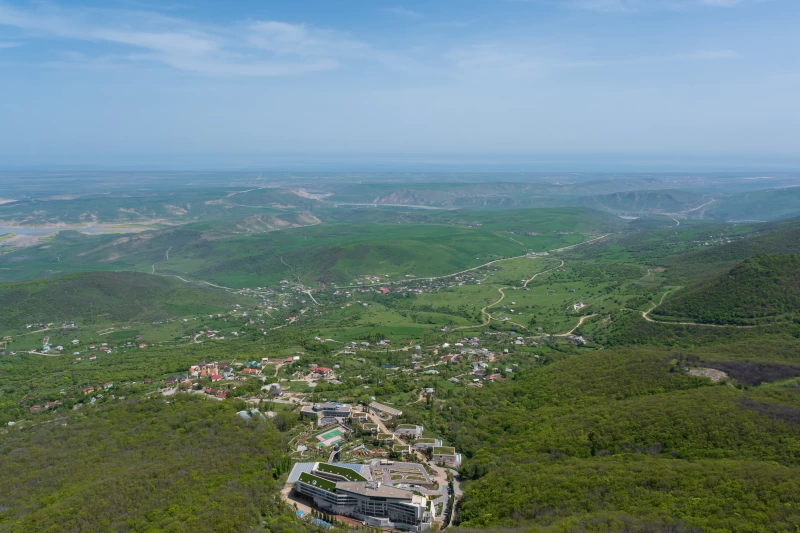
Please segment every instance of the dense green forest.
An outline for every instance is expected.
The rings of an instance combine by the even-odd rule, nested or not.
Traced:
[[[732,268],[742,261],[761,254],[780,255],[800,253],[800,217],[758,225],[752,233],[722,246],[714,246],[701,248],[682,254],[677,254],[664,258],[661,262],[666,269],[671,280],[678,282],[689,282],[719,274]]]
[[[78,325],[134,321],[149,322],[187,314],[229,311],[238,300],[227,292],[203,286],[185,283],[174,278],[131,272],[87,272],[54,278],[11,284],[0,284],[0,323],[3,331],[21,329],[28,324],[73,321]]]
[[[284,453],[286,439],[270,421],[242,421],[236,414],[236,402],[214,402],[183,395],[166,402],[162,399],[133,399],[100,408],[85,407],[78,416],[64,417],[0,437],[0,531],[17,533],[64,532],[144,532],[148,531],[233,532],[248,531],[265,519],[269,531],[303,531],[303,524],[292,520],[291,510],[280,505],[275,480],[291,466]]]
[[[772,321],[782,317],[791,319],[800,309],[800,255],[759,255],[733,268],[728,272],[680,291],[668,299],[653,311],[654,317],[696,320],[700,322],[723,324],[749,324],[767,320]]]
[[[795,381],[781,381],[752,390],[712,384],[710,380],[689,375],[686,371],[707,359],[719,361],[720,354],[711,349],[689,353],[651,349],[621,349],[565,358],[491,388],[474,390],[463,399],[453,401],[446,426],[449,437],[469,458],[460,472],[468,482],[459,517],[463,526],[490,527],[547,526],[554,531],[621,530],[644,519],[658,526],[653,531],[673,531],[672,527],[695,527],[705,531],[786,531],[800,521],[800,468],[800,389]],[[793,366],[776,364],[772,378],[785,379],[797,374]],[[796,349],[790,349],[789,360],[800,361]],[[750,355],[757,346],[749,344]]]

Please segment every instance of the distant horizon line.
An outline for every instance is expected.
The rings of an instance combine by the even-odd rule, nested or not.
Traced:
[[[391,169],[340,169],[334,168],[313,170],[307,168],[265,169],[260,168],[202,167],[194,168],[172,167],[133,168],[117,167],[0,167],[0,175],[16,173],[67,174],[127,173],[138,174],[165,173],[191,174],[206,173],[246,173],[250,174],[261,173],[268,175],[285,174],[374,174],[379,175],[442,174],[463,174],[467,175],[500,174],[506,175],[569,174],[581,175],[594,174],[640,175],[650,173],[665,175],[709,174],[750,174],[759,173],[779,175],[796,174],[800,177],[800,166],[793,168],[766,168],[762,167],[744,168],[698,168],[676,169],[645,168],[639,169],[570,169],[566,168],[530,169],[511,170],[507,169]],[[768,179],[774,176],[766,175],[757,177]]]
[[[380,154],[370,155],[348,154],[177,154],[123,154],[102,156],[79,154],[69,156],[59,155],[0,155],[0,171],[9,172],[29,171],[50,172],[153,172],[166,171],[189,172],[371,172],[389,173],[398,172],[498,172],[509,173],[570,172],[580,173],[591,172],[800,172],[800,154],[795,156],[730,154],[698,155],[672,155],[656,154],[636,155],[614,154],[502,154]]]

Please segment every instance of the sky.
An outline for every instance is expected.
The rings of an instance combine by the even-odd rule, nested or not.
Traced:
[[[238,0],[234,2],[165,0],[39,1],[0,0],[0,168],[222,168],[390,170],[394,168],[543,170],[550,169],[800,169],[800,0]]]

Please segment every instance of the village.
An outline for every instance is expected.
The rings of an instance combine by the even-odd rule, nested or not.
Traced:
[[[134,352],[154,358],[176,347],[187,346],[209,355],[165,374],[153,373],[138,381],[80,382],[61,391],[60,397],[24,398],[29,411],[39,417],[63,409],[91,409],[139,393],[168,400],[186,395],[212,402],[233,402],[239,419],[246,424],[268,423],[291,437],[291,466],[282,495],[298,514],[324,528],[339,523],[372,528],[423,531],[448,527],[461,492],[458,471],[463,457],[437,416],[470,389],[490,387],[542,363],[555,342],[579,348],[586,342],[578,335],[555,336],[539,327],[518,323],[531,306],[525,304],[530,278],[528,263],[519,264],[516,281],[494,263],[441,278],[366,276],[347,286],[323,283],[312,289],[285,279],[277,288],[238,289],[235,293],[252,299],[252,304],[237,304],[222,313],[171,318],[167,323],[177,335],[169,339],[113,325],[96,333],[73,322],[30,324],[33,336],[43,327],[40,347],[28,352],[50,357],[72,356],[72,365],[97,365],[127,357]],[[459,321],[432,322],[409,335],[373,330],[321,327],[314,336],[303,324],[336,324],[357,319],[368,325],[372,314],[394,312],[402,316],[417,299],[471,289],[485,293],[492,311],[450,307]],[[569,288],[562,297],[569,301],[568,312],[577,315],[588,306]],[[497,285],[480,287],[494,276],[504,276],[498,300]],[[276,350],[268,348],[274,335],[289,339]]]
[[[444,405],[457,387],[481,387],[510,377],[520,367],[508,348],[496,352],[497,334],[487,331],[483,341],[480,336],[462,337],[457,342],[423,346],[407,339],[396,348],[390,339],[347,342],[335,353],[325,356],[303,353],[292,356],[225,362],[214,361],[193,363],[184,373],[168,377],[159,388],[161,395],[198,394],[212,400],[236,398],[245,403],[238,416],[247,421],[290,419],[294,427],[292,458],[295,462],[282,495],[302,515],[370,526],[415,531],[445,526],[451,518],[451,509],[459,495],[457,470],[462,461],[461,454],[440,435],[419,422],[419,412],[427,405]],[[400,379],[410,384],[413,401],[397,403],[377,398],[376,379]],[[374,356],[394,349],[399,362],[378,364]],[[392,511],[373,504],[387,495],[397,501]],[[338,391],[364,390],[366,395],[349,400]],[[317,336],[313,342],[323,345],[327,340]],[[517,337],[503,338],[503,342],[514,343]],[[323,364],[327,360],[340,362]]]

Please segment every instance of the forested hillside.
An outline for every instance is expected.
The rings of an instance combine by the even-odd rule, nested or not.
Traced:
[[[661,319],[688,319],[706,323],[727,324],[748,324],[786,318],[791,319],[800,309],[800,255],[759,255],[735,267],[728,272],[681,290],[653,311],[652,315]]]
[[[754,232],[744,238],[722,245],[705,248],[683,254],[674,255],[661,261],[671,279],[682,283],[689,282],[715,275],[732,268],[739,263],[757,255],[766,254],[778,255],[783,254],[800,254],[800,217],[787,220],[757,225]]]
[[[447,433],[470,458],[460,471],[469,482],[459,513],[462,527],[501,527],[538,526],[548,531],[787,531],[800,519],[800,387],[779,383],[745,391],[689,375],[686,370],[700,364],[701,356],[647,349],[587,354],[558,361],[489,389],[474,390],[461,402],[453,402]],[[712,359],[722,356],[711,351],[704,355]]]
[[[166,404],[162,399],[137,399],[99,408],[85,407],[82,416],[63,417],[55,423],[42,424],[0,438],[0,532],[27,533],[55,532],[66,533],[155,531],[232,533],[250,530],[265,516],[268,531],[303,531],[304,523],[292,521],[290,509],[280,506],[274,480],[291,465],[284,453],[286,439],[270,421],[243,421],[236,414],[235,403],[207,401],[183,395]]]
[[[104,322],[153,321],[175,316],[201,312],[218,312],[228,310],[237,300],[225,291],[186,283],[176,279],[140,273],[122,272],[89,272],[41,280],[10,284],[0,284],[0,323],[5,331],[23,328],[28,324],[75,321],[77,325]]]

